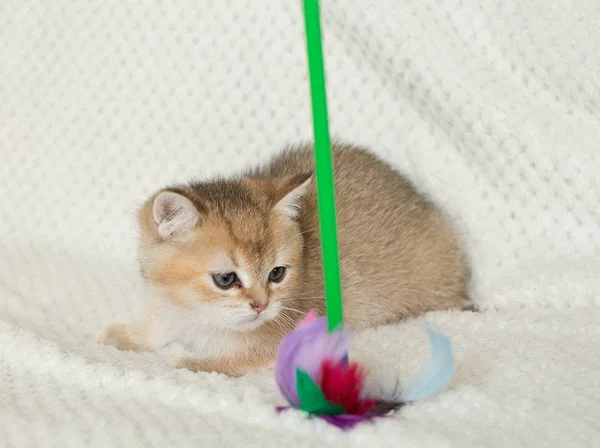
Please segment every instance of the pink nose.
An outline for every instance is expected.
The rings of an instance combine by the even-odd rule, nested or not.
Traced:
[[[250,307],[254,310],[259,314],[264,311],[267,307],[268,306],[268,302],[251,302]]]

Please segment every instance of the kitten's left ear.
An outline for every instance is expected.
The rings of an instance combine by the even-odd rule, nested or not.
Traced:
[[[302,205],[302,201],[309,188],[309,187],[313,180],[313,173],[309,172],[287,177],[279,181],[278,189],[280,198],[276,203],[274,209],[293,219],[297,218],[300,213]]]

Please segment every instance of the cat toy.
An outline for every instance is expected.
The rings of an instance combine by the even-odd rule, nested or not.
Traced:
[[[318,209],[320,220],[326,311],[326,317],[318,317],[311,311],[281,343],[275,366],[276,381],[281,392],[292,408],[300,409],[343,429],[348,429],[360,422],[383,416],[407,403],[429,397],[444,388],[452,377],[455,367],[451,343],[447,337],[429,328],[427,330],[431,346],[431,357],[425,362],[409,387],[400,393],[393,392],[390,396],[368,397],[364,390],[366,371],[361,364],[347,360],[351,334],[343,325],[343,314],[335,202],[333,159],[329,132],[320,21],[318,0],[303,0],[312,108]],[[279,413],[289,407],[278,407]]]

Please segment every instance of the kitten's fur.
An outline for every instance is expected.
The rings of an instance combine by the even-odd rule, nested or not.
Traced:
[[[324,314],[320,241],[311,147],[284,152],[267,166],[237,178],[171,187],[158,192],[139,210],[140,260],[143,275],[154,294],[148,317],[140,323],[112,325],[102,332],[100,339],[121,349],[136,350],[155,350],[173,341],[179,341],[194,349],[202,358],[183,358],[174,365],[196,371],[213,371],[235,376],[271,364],[281,339],[311,307]],[[376,157],[358,148],[337,146],[334,150],[336,199],[345,321],[352,329],[358,330],[394,322],[432,310],[469,307],[466,290],[466,265],[455,233],[441,212],[415,191],[409,182]],[[226,290],[217,288],[210,274],[236,272],[241,284]],[[282,283],[268,283],[269,272],[276,266],[288,266]],[[255,309],[266,307],[260,315]]]

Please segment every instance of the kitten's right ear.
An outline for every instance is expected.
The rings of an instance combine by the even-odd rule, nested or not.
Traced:
[[[169,191],[163,191],[154,200],[152,212],[154,221],[158,227],[157,230],[160,236],[165,239],[184,235],[190,231],[200,220],[200,214],[192,202],[183,195]]]
[[[313,180],[313,173],[301,173],[303,174],[294,175],[283,178],[278,183],[280,197],[275,206],[275,209],[292,219],[296,219],[301,211],[302,200],[308,190],[309,185]]]

